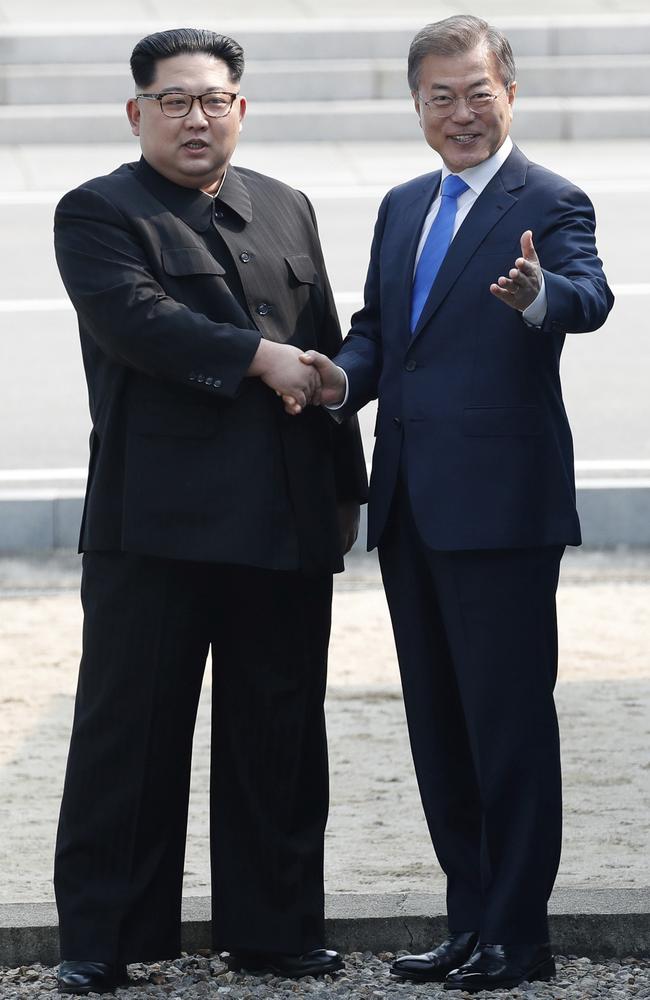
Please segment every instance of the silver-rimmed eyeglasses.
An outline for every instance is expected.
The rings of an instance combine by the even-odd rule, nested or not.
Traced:
[[[205,115],[212,118],[219,118],[227,116],[231,110],[235,100],[239,95],[235,93],[214,90],[200,95],[193,95],[180,92],[167,92],[155,94],[143,93],[137,95],[136,99],[157,100],[160,104],[161,110],[164,115],[171,118],[181,118],[187,116],[191,111],[194,101],[198,101]]]
[[[463,101],[471,112],[479,115],[491,108],[498,97],[509,90],[510,82],[507,82],[504,89],[494,94],[487,91],[476,92],[466,97],[453,97],[449,95],[436,95],[426,100],[419,92],[418,98],[434,116],[443,118],[452,115],[459,101]]]

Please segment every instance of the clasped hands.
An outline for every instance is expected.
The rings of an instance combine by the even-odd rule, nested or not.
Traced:
[[[248,372],[252,376],[258,376],[282,398],[286,412],[296,416],[308,405],[331,405],[342,401],[345,393],[345,378],[341,371],[327,356],[315,351],[303,352],[292,345],[262,340]]]
[[[282,399],[286,413],[297,416],[308,405],[335,405],[343,401],[346,389],[345,375],[327,356],[312,350],[304,352],[291,345],[262,341],[249,371],[250,375],[259,375]],[[526,230],[521,237],[522,256],[517,259],[507,276],[500,276],[496,282],[490,285],[490,292],[504,304],[521,312],[534,302],[542,286],[542,273],[540,263],[533,242],[532,231]]]

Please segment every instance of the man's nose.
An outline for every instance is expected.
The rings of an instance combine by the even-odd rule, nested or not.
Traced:
[[[476,117],[475,112],[471,110],[463,98],[458,98],[451,117],[456,121],[465,123],[471,121]]]
[[[208,125],[208,117],[203,109],[200,101],[198,98],[194,98],[189,112],[185,117],[186,124],[195,127]]]

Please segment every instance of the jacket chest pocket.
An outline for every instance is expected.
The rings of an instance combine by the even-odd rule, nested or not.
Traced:
[[[161,251],[163,270],[172,277],[189,277],[206,275],[225,276],[225,269],[207,250],[197,247],[189,247],[187,248],[168,248]]]
[[[289,281],[290,287],[295,287],[298,285],[316,285],[317,275],[316,269],[310,256],[304,253],[297,254],[285,255],[284,259],[288,267],[289,273]]]

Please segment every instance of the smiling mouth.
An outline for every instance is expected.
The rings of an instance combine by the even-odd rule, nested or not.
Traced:
[[[207,144],[201,140],[189,140],[183,144],[184,147],[189,149],[196,150],[204,149],[208,148]]]
[[[479,137],[479,133],[473,133],[469,134],[462,134],[452,135],[448,137],[455,142],[461,144],[466,144],[470,142]]]

